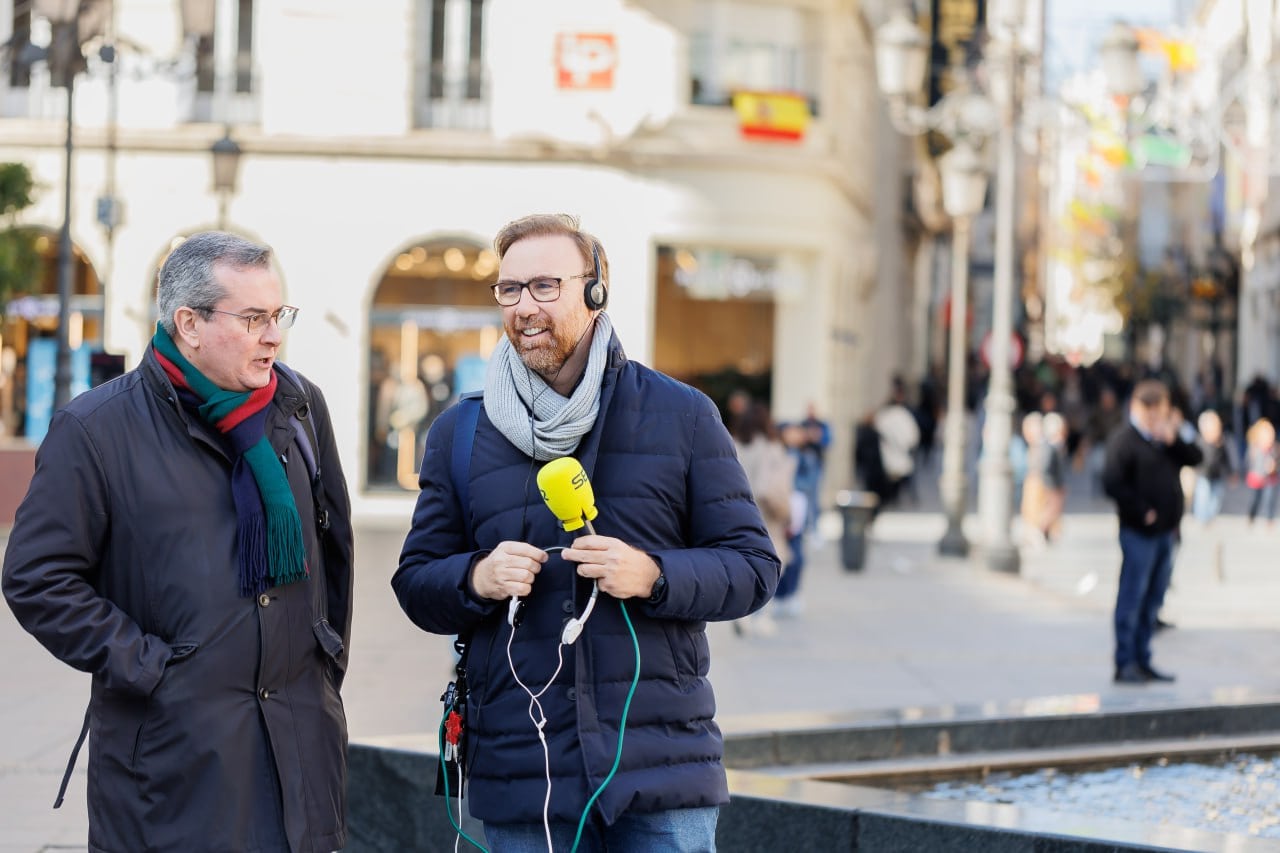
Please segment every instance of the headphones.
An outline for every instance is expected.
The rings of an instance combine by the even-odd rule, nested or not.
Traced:
[[[608,300],[608,294],[607,285],[602,278],[600,261],[597,249],[597,245],[593,240],[592,246],[593,274],[584,283],[584,303],[589,310],[601,310],[606,307]]]

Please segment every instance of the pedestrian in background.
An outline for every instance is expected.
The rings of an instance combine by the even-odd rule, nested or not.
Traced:
[[[1229,443],[1225,440],[1222,422],[1216,411],[1209,409],[1201,413],[1197,421],[1199,435],[1197,440],[1203,459],[1196,469],[1196,479],[1192,498],[1193,515],[1200,524],[1208,525],[1221,513],[1228,478],[1235,479],[1237,472],[1237,464]]]
[[[818,520],[821,512],[820,501],[821,488],[825,472],[826,453],[831,441],[831,432],[829,424],[818,416],[816,405],[809,403],[805,417],[800,423],[804,436],[804,442],[796,444],[803,452],[797,455],[797,486],[804,494],[806,501],[806,525],[809,534],[816,533]]]
[[[93,851],[191,850],[333,851],[346,845],[346,723],[339,691],[348,660],[353,566],[349,501],[328,411],[319,388],[275,360],[299,309],[284,304],[270,249],[227,233],[193,234],[173,250],[159,271],[156,332],[137,369],[82,394],[55,415],[38,453],[36,472],[12,528],[3,568],[3,592],[19,622],[61,661],[93,675],[89,707],[88,846]]]
[[[733,434],[738,457],[776,553],[786,562],[792,519],[792,497],[795,490],[797,462],[784,445],[766,404],[758,401],[753,403],[747,416],[739,420]],[[769,636],[777,631],[767,608],[733,623],[737,634],[752,633]]]
[[[1023,543],[1034,548],[1044,544],[1040,525],[1044,507],[1044,488],[1042,474],[1044,449],[1043,444],[1043,415],[1038,412],[1029,412],[1023,418],[1020,430],[1020,443],[1011,446],[1018,451],[1013,460],[1015,471],[1021,470],[1020,506]]]
[[[798,592],[806,561],[807,538],[810,532],[809,515],[812,506],[805,491],[807,477],[806,466],[811,456],[808,430],[801,424],[784,424],[780,430],[782,442],[796,464],[796,482],[790,500],[790,516],[786,532],[787,540],[787,552],[783,554],[784,568],[771,608],[778,617],[787,618],[800,616],[804,610]]]
[[[1152,681],[1172,681],[1174,677],[1152,666],[1150,642],[1170,579],[1176,535],[1185,504],[1178,474],[1183,466],[1198,464],[1202,458],[1193,428],[1171,406],[1168,388],[1159,380],[1149,379],[1136,384],[1130,401],[1129,422],[1118,428],[1108,440],[1104,478],[1105,491],[1115,504],[1119,520],[1119,538],[1122,560],[1114,617],[1114,682],[1122,684],[1140,684]]]
[[[904,487],[911,490],[913,486],[912,477],[915,471],[915,453],[920,440],[919,428],[915,416],[907,406],[905,386],[900,378],[894,377],[890,397],[875,414],[873,420],[875,431],[878,437],[881,461],[888,483],[888,503],[894,503]],[[964,410],[954,413],[948,412],[947,417],[964,417]]]
[[[1259,513],[1265,514],[1269,526],[1274,524],[1277,483],[1280,479],[1277,474],[1277,459],[1276,430],[1268,418],[1259,418],[1249,429],[1246,435],[1247,446],[1245,466],[1246,474],[1246,484],[1253,494],[1248,512],[1248,522],[1251,526]]]
[[[1041,487],[1041,502],[1038,524],[1039,533],[1046,545],[1056,539],[1060,531],[1060,524],[1065,506],[1067,487],[1067,477],[1070,466],[1068,444],[1068,423],[1064,416],[1054,411],[1043,416],[1042,425],[1042,438],[1038,454],[1039,476]]]

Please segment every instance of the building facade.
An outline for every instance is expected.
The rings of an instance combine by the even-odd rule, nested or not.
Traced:
[[[869,30],[853,0],[609,2],[605,0],[392,0],[364,5],[315,0],[116,1],[85,46],[89,68],[75,79],[70,219],[77,269],[72,329],[78,364],[97,365],[107,352],[135,365],[153,332],[155,274],[174,242],[200,230],[226,228],[274,247],[288,302],[303,309],[285,344],[284,359],[319,382],[328,398],[357,513],[402,515],[412,499],[424,432],[437,413],[482,380],[485,361],[502,334],[500,314],[486,285],[497,277],[491,237],[508,220],[531,212],[570,211],[607,246],[611,269],[610,314],[629,355],[723,398],[736,385],[770,397],[778,419],[800,417],[810,403],[833,424],[829,489],[850,485],[852,424],[882,397],[890,374],[910,356],[909,285],[887,281],[879,258],[898,238],[875,221],[878,207],[898,204],[896,179],[876,167],[886,139],[872,71]],[[9,435],[37,441],[48,373],[41,368],[58,312],[52,260],[63,215],[65,98],[44,62],[22,63],[23,43],[48,44],[51,27],[20,0],[0,0],[0,37],[12,45],[0,70],[0,160],[28,163],[41,191],[22,221],[48,230],[41,244],[50,258],[44,282],[8,306],[3,347],[12,351],[4,422]],[[237,187],[219,192],[212,187],[211,146],[226,134],[240,150]],[[98,55],[104,45],[115,46],[114,63]]]

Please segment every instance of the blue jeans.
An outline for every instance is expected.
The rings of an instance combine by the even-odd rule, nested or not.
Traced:
[[[1115,640],[1115,665],[1117,670],[1129,664],[1150,667],[1150,641],[1158,614],[1171,578],[1174,532],[1149,534],[1121,525],[1119,538],[1123,556],[1114,618]]]
[[[1201,477],[1196,480],[1193,496],[1193,513],[1195,518],[1203,524],[1207,524],[1220,514],[1223,502],[1225,490],[1225,481],[1221,479],[1211,480]]]
[[[647,813],[624,813],[613,825],[605,827],[589,818],[577,849],[583,853],[590,851],[608,851],[612,853],[714,853],[719,808],[713,807],[678,809]],[[485,823],[484,830],[490,853],[547,853],[547,843],[544,825],[540,823],[507,824]],[[552,822],[551,837],[556,853],[567,853],[572,849],[577,829],[577,823]]]
[[[1247,517],[1251,523],[1261,510],[1269,521],[1274,519],[1276,510],[1277,485],[1269,482],[1260,488],[1252,489],[1253,495]]]
[[[790,553],[790,561],[785,563],[785,569],[779,581],[775,594],[775,600],[786,600],[797,592],[805,563],[804,550],[804,531],[787,539]]]

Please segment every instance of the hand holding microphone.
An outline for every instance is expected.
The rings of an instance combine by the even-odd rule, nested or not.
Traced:
[[[588,535],[579,538],[561,554],[565,559],[578,564],[577,575],[596,580],[599,589],[616,598],[648,597],[660,572],[655,562],[646,554],[615,538],[596,535],[591,523],[598,515],[592,487],[580,463],[570,456],[550,461],[538,475],[539,487],[548,506],[561,522],[566,532],[586,527]]]

